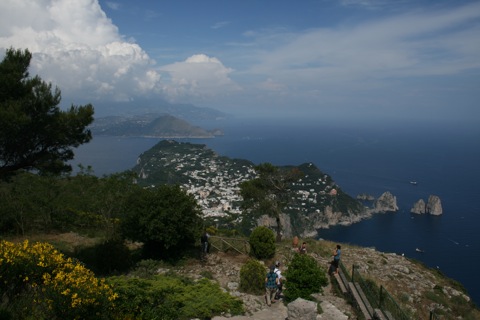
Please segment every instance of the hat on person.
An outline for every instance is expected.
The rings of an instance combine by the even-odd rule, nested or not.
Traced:
[[[275,264],[276,267],[279,267],[280,266],[280,262],[278,261],[276,261]]]

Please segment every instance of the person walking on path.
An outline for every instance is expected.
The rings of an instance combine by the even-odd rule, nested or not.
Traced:
[[[334,268],[334,273],[337,274],[338,274],[338,271],[341,254],[341,245],[337,244],[336,247],[336,248],[333,253],[333,259],[332,263]]]
[[[276,294],[277,288],[279,282],[277,273],[275,273],[275,267],[273,264],[266,276],[265,281],[265,287],[266,291],[265,296],[266,302],[268,306],[271,306],[271,303],[275,303],[276,301],[274,295]]]
[[[279,261],[276,261],[275,266],[274,272],[277,274],[278,278],[278,283],[276,292],[275,296],[275,300],[279,300],[280,299],[282,294],[283,288],[284,277],[282,276],[280,268],[281,264]]]
[[[209,246],[210,248],[209,239],[210,236],[207,231],[205,231],[203,235],[201,237],[202,256],[202,259],[203,261],[206,257],[207,253],[209,253]]]

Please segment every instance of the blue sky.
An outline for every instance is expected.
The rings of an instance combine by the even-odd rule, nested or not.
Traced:
[[[6,48],[28,48],[33,54],[31,72],[60,87],[65,105],[93,102],[98,114],[115,112],[115,106],[128,107],[131,113],[144,104],[154,105],[164,101],[214,108],[231,114],[287,118],[378,119],[480,122],[480,1],[374,0],[235,1],[71,0],[2,0],[0,4],[0,47],[2,56]]]

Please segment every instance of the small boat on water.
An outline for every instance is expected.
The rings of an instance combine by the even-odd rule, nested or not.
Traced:
[[[410,181],[410,184],[415,185],[419,184],[418,183],[417,181]]]
[[[425,251],[418,248],[416,248],[415,251],[417,252],[424,253]]]

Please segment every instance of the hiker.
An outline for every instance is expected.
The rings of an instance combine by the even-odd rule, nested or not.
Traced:
[[[201,238],[202,254],[206,254],[209,253],[210,246],[209,242],[209,238],[210,236],[206,230],[203,235],[202,234]]]
[[[333,267],[334,268],[333,273],[338,274],[338,271],[341,254],[341,245],[337,244],[336,247],[336,248],[333,252],[333,259],[332,263]]]
[[[275,296],[275,300],[277,300],[281,299],[283,288],[284,277],[282,276],[280,268],[281,264],[278,260],[277,262],[276,260],[274,272],[277,274],[278,280],[277,288]]]
[[[276,302],[274,294],[275,295],[276,294],[278,283],[278,276],[276,272],[275,274],[275,267],[276,266],[272,265],[269,270],[269,271],[266,276],[265,281],[265,287],[266,291],[265,296],[266,302],[268,306],[271,306],[271,303],[275,303]]]
[[[306,254],[307,252],[306,242],[303,242],[301,247],[299,248],[298,252],[302,254]]]

